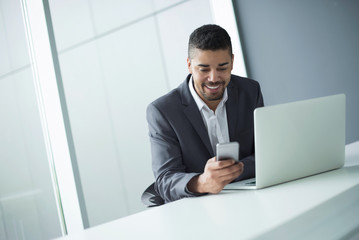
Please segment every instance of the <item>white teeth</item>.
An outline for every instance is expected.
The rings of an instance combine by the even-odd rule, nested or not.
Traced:
[[[220,85],[214,86],[210,86],[206,85],[207,88],[212,89],[218,89]]]

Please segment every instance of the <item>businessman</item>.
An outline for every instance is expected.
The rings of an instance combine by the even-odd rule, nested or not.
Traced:
[[[152,155],[152,166],[155,177],[155,189],[166,203],[186,197],[198,196],[209,193],[219,193],[225,185],[231,182],[254,177],[255,171],[253,114],[255,108],[263,106],[263,100],[259,84],[253,80],[237,76],[231,74],[234,59],[230,37],[224,29],[216,25],[204,25],[193,32],[189,38],[187,62],[189,73],[184,82],[175,89],[151,103],[147,109],[147,117]],[[216,143],[236,141],[240,144],[239,164],[232,159],[221,161],[216,161]]]

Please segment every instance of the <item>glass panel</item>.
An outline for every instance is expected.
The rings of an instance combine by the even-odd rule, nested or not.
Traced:
[[[28,53],[24,26],[22,17],[20,1],[6,0],[0,0],[0,101],[0,233],[0,239],[46,239],[58,237],[62,235],[59,215],[46,151],[42,130]]]
[[[50,4],[56,43],[59,48],[59,57],[62,77],[82,186],[90,227],[141,211],[145,209],[140,199],[142,193],[154,180],[151,168],[151,157],[146,118],[146,108],[149,103],[183,81],[188,73],[186,62],[188,34],[195,28],[203,24],[212,22],[209,1],[204,0],[188,1],[169,1],[170,3],[160,0],[147,1],[141,0],[121,1],[79,0],[73,5],[71,0],[59,1],[52,0]]]
[[[166,70],[169,83],[171,89],[176,88],[185,78],[187,73],[188,73],[186,61],[187,56],[188,40],[189,36],[193,30],[202,25],[213,23],[209,1],[197,0],[193,1],[188,1],[168,10],[159,13],[157,17],[160,37],[166,66]],[[163,2],[162,1],[155,1],[157,2]]]

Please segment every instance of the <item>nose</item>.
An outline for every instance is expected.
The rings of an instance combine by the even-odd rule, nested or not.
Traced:
[[[212,82],[214,83],[218,81],[218,74],[216,70],[212,70],[211,72],[210,70],[210,73],[208,77],[208,81]]]

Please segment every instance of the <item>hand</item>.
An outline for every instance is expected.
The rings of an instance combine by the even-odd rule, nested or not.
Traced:
[[[244,164],[240,162],[241,163],[236,163],[233,159],[227,160],[216,161],[216,156],[207,161],[205,168],[203,173],[191,179],[187,185],[188,190],[192,192],[199,193],[217,193],[221,191],[224,187],[226,185],[231,182],[238,177],[243,173]]]

